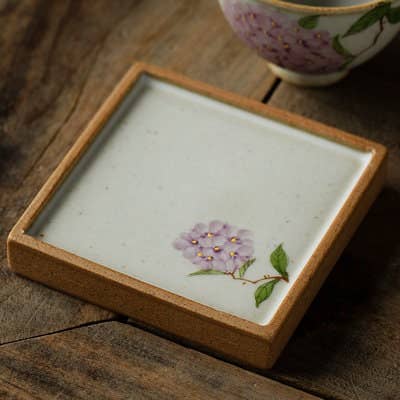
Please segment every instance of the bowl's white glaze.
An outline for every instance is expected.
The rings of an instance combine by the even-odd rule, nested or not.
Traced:
[[[333,83],[345,77],[349,70],[365,62],[385,47],[400,30],[400,0],[366,3],[343,1],[336,0],[329,3],[330,7],[316,7],[278,0],[219,0],[222,9],[229,23],[238,36],[270,63],[274,72],[283,79],[296,84],[311,86],[319,86]],[[341,5],[350,3],[355,5],[345,7]],[[305,0],[302,4],[310,4]]]

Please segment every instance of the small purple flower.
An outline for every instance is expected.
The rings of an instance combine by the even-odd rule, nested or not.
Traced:
[[[249,230],[243,229],[239,229],[233,226],[227,225],[224,229],[224,234],[227,238],[230,243],[234,243],[240,245],[246,245],[253,246],[252,234]]]
[[[182,252],[183,256],[196,265],[205,270],[212,269],[229,273],[233,273],[252,257],[254,250],[251,232],[244,229],[239,229],[231,225],[215,220],[208,224],[198,223],[188,232],[182,233],[179,238],[175,240],[173,244],[174,248]]]
[[[234,272],[241,267],[244,263],[250,259],[254,251],[252,246],[248,245],[242,245],[234,243],[228,242],[226,246],[224,247],[224,251],[221,255],[221,259],[225,264],[225,272]]]
[[[328,31],[302,28],[296,20],[290,18],[274,9],[263,4],[241,0],[224,0],[222,5],[226,18],[238,36],[267,60],[281,67],[303,73],[328,73],[337,71],[342,67],[346,60],[342,55],[337,53],[332,45],[332,37]]]

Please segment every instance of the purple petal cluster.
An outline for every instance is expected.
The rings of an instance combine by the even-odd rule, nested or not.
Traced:
[[[254,250],[252,235],[249,230],[235,228],[237,227],[215,220],[208,224],[200,223],[196,224],[189,232],[182,233],[179,238],[175,240],[173,244],[174,248],[182,252],[183,256],[201,269],[211,269],[229,273],[233,273],[252,257]]]
[[[226,17],[233,29],[238,35],[243,40],[263,57],[269,61],[281,67],[302,73],[316,73],[320,74],[338,71],[346,61],[344,57],[336,52],[332,45],[332,38],[329,32],[322,30],[303,29],[296,20],[292,19],[272,8],[255,2],[248,2],[244,0],[224,0],[222,6]]]

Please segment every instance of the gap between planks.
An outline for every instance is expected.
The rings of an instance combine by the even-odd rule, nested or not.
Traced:
[[[281,79],[275,77],[275,79],[271,86],[265,95],[262,100],[262,103],[267,104],[268,104],[274,94],[278,89],[281,83]]]
[[[112,318],[95,321],[85,323],[63,329],[53,331],[46,333],[22,338],[1,343],[0,348],[10,345],[31,340],[45,337],[55,335],[69,331],[85,327],[97,325],[98,324],[112,322],[127,323],[128,317],[122,316],[123,315],[118,315]]]
[[[13,358],[15,349],[18,352],[19,347],[13,347],[17,342],[23,346],[30,345],[25,342],[32,339],[41,339],[45,338],[45,345],[55,341],[50,337],[71,332],[72,335],[79,335],[80,332],[87,332],[86,328],[90,329],[94,327],[95,331],[105,331],[114,332],[117,339],[121,333],[125,331],[121,338],[129,338],[129,341],[124,344],[118,338],[118,341],[109,341],[109,335],[101,336],[97,336],[98,341],[97,344],[98,349],[109,349],[110,345],[114,347],[116,342],[118,347],[127,346],[125,353],[123,364],[132,366],[132,373],[137,366],[136,359],[142,357],[148,362],[153,358],[157,364],[163,364],[163,358],[169,359],[168,352],[171,356],[172,351],[177,361],[176,367],[181,367],[176,369],[176,376],[179,377],[187,371],[182,364],[186,363],[191,364],[190,358],[194,358],[200,362],[200,366],[207,364],[207,368],[209,367],[213,374],[225,381],[224,376],[231,376],[232,372],[241,377],[241,381],[245,378],[249,380],[249,390],[254,390],[254,394],[258,399],[263,390],[268,390],[267,394],[277,396],[276,399],[319,400],[318,393],[312,393],[303,389],[299,389],[292,385],[280,382],[253,370],[244,368],[214,357],[208,355],[198,351],[198,349],[185,346],[184,355],[175,356],[180,353],[173,350],[173,349],[182,345],[166,338],[147,331],[147,329],[141,329],[129,322],[122,320],[108,320],[85,324],[76,327],[34,337],[30,339],[22,339],[15,342],[0,346],[0,349],[4,349],[1,354],[10,354]],[[193,385],[197,386],[200,385],[199,391],[202,391],[202,380],[198,376],[194,376]],[[129,357],[129,345],[133,343],[136,350],[138,346],[143,347],[143,351],[138,351],[131,352]],[[35,372],[40,374],[41,371],[46,374],[46,364],[41,364]],[[217,385],[211,385],[210,389],[217,391],[222,390],[221,394],[226,392],[223,388],[213,387]],[[118,348],[115,349],[117,358],[122,358],[118,353]],[[155,353],[153,357],[149,357],[148,351]],[[60,379],[60,385],[69,383]],[[32,345],[34,349],[35,347],[39,342],[34,341]],[[139,374],[137,376],[139,380],[143,379],[143,375]],[[45,386],[37,388],[39,390],[46,390]],[[144,366],[144,370],[150,371],[149,367]],[[63,343],[62,335],[59,343]],[[50,342],[46,342],[46,338],[50,338]],[[90,356],[85,362],[90,362]],[[162,346],[157,346],[157,341],[159,345],[163,342]],[[58,351],[63,348],[57,346]],[[225,382],[229,388],[231,384]],[[160,347],[164,350],[159,353]],[[203,383],[207,386],[208,380]],[[90,338],[93,335],[85,335]],[[35,355],[35,349],[31,352]],[[76,357],[76,351],[72,350]],[[89,350],[88,355],[93,354]],[[69,358],[65,358],[66,364]],[[9,345],[11,350],[6,349]],[[241,386],[246,386],[246,384],[241,384]],[[232,392],[232,398],[235,397]],[[54,376],[53,379],[58,379]],[[32,388],[27,387],[28,390]]]

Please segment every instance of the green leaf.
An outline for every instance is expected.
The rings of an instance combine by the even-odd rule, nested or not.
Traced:
[[[387,14],[390,9],[390,3],[382,3],[377,6],[371,10],[366,13],[355,22],[348,30],[343,37],[345,37],[356,34],[363,31],[373,25],[380,20]]]
[[[391,8],[388,10],[387,17],[388,21],[392,24],[396,24],[400,22],[400,7],[395,7],[397,8]]]
[[[270,257],[270,261],[275,270],[281,274],[284,278],[288,278],[288,274],[286,270],[288,265],[288,259],[285,251],[283,248],[282,244],[281,244],[271,253]]]
[[[255,301],[256,303],[256,307],[258,308],[260,304],[268,298],[269,298],[273,291],[274,287],[279,281],[280,280],[277,279],[270,281],[259,286],[256,290],[254,294]]]
[[[206,275],[225,275],[225,272],[220,271],[211,269],[207,269],[209,270],[199,270],[193,273],[189,274],[189,276]]]
[[[239,277],[242,278],[245,274],[247,270],[256,260],[255,258],[254,258],[247,261],[240,267],[239,272]]]
[[[343,46],[340,40],[340,35],[336,35],[333,39],[332,44],[333,49],[339,54],[343,56],[344,58],[349,59],[353,59],[356,57],[346,49]]]
[[[298,20],[298,24],[305,29],[313,29],[317,27],[320,15],[310,15],[312,16],[307,16],[302,18]]]

